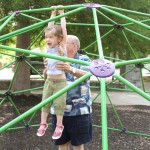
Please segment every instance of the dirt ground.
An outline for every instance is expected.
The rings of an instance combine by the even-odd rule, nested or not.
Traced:
[[[108,127],[109,127],[108,134],[108,149],[111,150],[150,150],[150,106],[115,106],[120,119],[124,127],[121,127],[112,110],[112,108],[109,104],[107,107]],[[51,138],[52,132],[50,126],[46,133],[43,137],[36,137],[36,133],[38,126],[37,126],[40,121],[40,110],[34,115],[33,119],[27,118],[22,122],[15,125],[15,127],[20,127],[29,123],[32,128],[27,128],[28,126],[15,130],[9,130],[1,134],[0,135],[0,150],[57,150],[58,148],[56,145],[55,147]],[[13,102],[19,110],[21,114],[40,102],[41,98],[40,96],[34,96],[32,95],[28,97],[22,96],[12,97]],[[18,116],[15,110],[10,101],[6,100],[4,104],[0,108],[0,127],[12,120]],[[102,139],[101,132],[101,128],[93,127],[93,140],[85,145],[85,150],[101,150],[102,148],[101,143]],[[93,107],[93,125],[101,125],[100,104],[94,102]],[[127,133],[130,131],[136,134]],[[145,135],[144,134],[149,134],[149,137]],[[143,136],[138,134],[143,133]],[[127,130],[122,130],[124,128]],[[50,123],[50,116],[49,121]]]

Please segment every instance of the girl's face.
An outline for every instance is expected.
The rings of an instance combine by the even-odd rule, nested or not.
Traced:
[[[58,37],[54,35],[55,34],[50,31],[46,31],[48,32],[45,32],[45,39],[48,47],[51,48],[52,48],[58,45],[60,41]]]

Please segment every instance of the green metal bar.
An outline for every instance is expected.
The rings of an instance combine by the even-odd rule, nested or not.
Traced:
[[[125,61],[117,58],[113,58],[105,56],[103,57],[110,60],[121,61]],[[100,55],[96,54],[90,53],[86,51],[84,52],[88,55],[99,57],[98,56]],[[83,48],[83,50],[84,50],[84,49]]]
[[[26,127],[24,126],[20,127],[10,128],[6,131],[14,130],[23,129]],[[39,127],[39,124],[33,124],[35,125],[30,125],[31,129],[33,127]],[[50,125],[51,125],[51,123],[47,124]]]
[[[143,91],[145,92],[144,79],[143,81],[142,73],[142,69],[140,67],[140,74],[142,85]]]
[[[14,73],[13,79],[12,79],[8,88],[9,92],[15,79],[18,68],[19,68],[20,62],[18,62],[16,68],[15,72]]]
[[[30,124],[30,123],[34,118],[37,112],[34,112],[30,119],[29,121],[28,119],[28,124]]]
[[[119,62],[115,62],[115,66],[117,67],[125,65],[134,64],[136,64],[140,62],[140,63],[150,61],[150,56],[149,58],[145,58],[132,60],[125,61]]]
[[[136,67],[135,65],[134,67],[122,74],[121,73],[122,78],[124,76],[135,69]],[[113,81],[107,84],[107,86],[116,81],[118,79],[114,79]]]
[[[90,65],[90,62],[83,61],[69,58],[68,57],[64,57],[53,55],[46,54],[42,53],[36,52],[31,51],[22,49],[21,48],[17,48],[1,45],[0,44],[0,48],[2,48],[8,50],[15,51],[27,54],[31,54],[47,58],[52,58],[53,59],[60,60],[64,61],[71,62],[78,64],[80,64],[88,66]]]
[[[4,95],[4,93],[2,92],[0,92],[0,95]]]
[[[127,23],[125,24],[121,24],[124,26],[133,25],[135,23]],[[150,20],[150,19],[146,19],[146,20],[139,21],[143,23],[145,22],[149,22]]]
[[[102,150],[108,150],[108,140],[107,125],[107,114],[106,99],[106,90],[105,79],[103,78],[104,79],[100,79],[100,81],[101,85],[100,83],[101,89],[101,113],[102,127]]]
[[[127,131],[127,133],[133,134],[137,135],[150,137],[150,134],[146,134],[137,132]]]
[[[133,134],[137,135],[150,137],[150,134],[140,133],[138,132],[126,131],[127,135],[129,132],[129,134]],[[111,130],[121,132],[122,130],[116,128],[112,128],[108,127],[108,130]],[[101,128],[101,126],[97,125],[91,125],[98,128]]]
[[[26,15],[28,14],[21,13],[22,16],[35,20],[39,21],[43,21],[43,20],[32,16]]]
[[[107,87],[107,90],[115,91],[119,91],[130,92],[135,92],[133,90],[123,89],[117,88],[113,88]]]
[[[51,102],[58,97],[68,91],[73,88],[77,85],[81,83],[83,81],[87,79],[93,74],[90,73],[88,73],[86,74],[72,83],[73,84],[69,85],[63,89],[53,95],[47,99],[40,103],[24,113],[8,123],[0,128],[0,133],[4,132],[5,131],[9,128],[13,126],[22,120],[27,117],[31,114],[40,109],[44,106]]]
[[[150,71],[150,69],[146,67],[144,67],[146,70]]]
[[[148,62],[144,62],[143,64],[149,64],[150,62],[149,60]]]
[[[0,41],[3,41],[16,36],[30,31],[34,29],[38,28],[42,26],[44,26],[45,23],[41,22],[40,23],[36,23],[27,27],[25,27],[21,29],[14,31],[4,35],[0,36]]]
[[[8,97],[8,98],[13,106],[18,115],[20,116],[21,114],[15,104],[12,100],[11,97]],[[24,125],[25,123],[25,121],[23,120]]]
[[[104,6],[105,7],[101,7],[101,9],[112,14],[124,19],[128,20],[135,23],[136,24],[137,24],[147,29],[150,29],[150,26],[147,25],[142,23],[142,22],[136,20],[131,18],[119,13],[112,10]]]
[[[114,58],[105,56],[103,57],[110,60],[121,61],[125,61],[123,60],[118,58]]]
[[[114,28],[108,31],[108,32],[101,36],[101,40],[102,39],[106,36],[108,36],[113,30],[114,32]]]
[[[94,24],[90,24],[80,23],[66,23],[67,25],[78,26],[96,26]],[[109,24],[98,24],[98,26],[103,27],[113,27],[115,25]]]
[[[21,10],[22,13],[27,13],[40,12],[53,10],[55,8],[51,8],[49,7],[47,8],[41,8],[37,9],[25,10]],[[62,9],[66,10],[64,9],[74,9],[79,8],[85,6],[82,4],[76,4],[78,5],[73,5],[63,6],[60,8],[56,8],[56,10]]]
[[[42,31],[41,29],[41,31],[36,37],[27,49],[30,49],[32,46],[43,33],[44,29],[44,27]]]
[[[13,19],[16,14],[17,13],[13,13],[4,23],[0,26],[0,32],[8,23],[9,22]]]
[[[109,101],[114,113],[121,128],[123,129],[123,125],[120,118],[119,117],[119,116],[115,108],[115,107],[112,102],[107,92],[106,93],[107,97]]]
[[[137,59],[137,58],[136,54],[131,45],[124,31],[122,29],[123,36],[124,34],[125,39],[127,42],[135,58]]]
[[[146,16],[150,16],[150,14],[146,13],[139,12],[125,9],[119,8],[112,6],[110,6],[104,5],[104,7],[109,8],[116,10],[117,10],[125,12],[129,12],[131,14],[132,13],[133,14]]]
[[[86,47],[82,49],[85,50],[89,48],[97,42],[98,41],[95,41],[93,42]]]
[[[6,99],[6,97],[2,98],[2,100],[0,102],[0,107],[2,104]]]
[[[106,90],[105,79],[101,79],[100,82],[101,82],[100,86],[101,84],[101,110],[102,116],[101,114],[102,126],[102,149],[104,150],[108,150],[108,141],[107,126],[107,117],[106,102]],[[92,9],[94,20],[96,35],[97,42],[99,55],[100,58],[104,58],[102,46],[100,35],[100,33],[98,23],[97,17],[96,10],[97,9],[93,8]]]
[[[100,118],[101,118],[99,122],[99,124],[102,124],[102,111],[101,107],[102,107],[101,104],[100,100],[101,100],[99,97],[99,102],[98,107],[99,105],[99,109],[100,111],[101,110],[100,112],[99,110],[99,114]],[[99,95],[101,94],[101,90],[99,86]],[[98,77],[99,85],[101,84],[99,79]],[[104,139],[103,135],[102,137],[102,141]],[[98,95],[97,94],[97,96],[98,96]],[[100,97],[101,97],[102,96],[100,96]],[[103,121],[103,123],[104,123],[104,122]],[[103,129],[104,131],[104,128]]]
[[[0,69],[1,70],[2,70],[7,67],[14,63],[16,61],[12,61],[14,62],[11,62],[7,64],[1,68]]]
[[[116,22],[101,12],[97,10],[97,12],[103,16],[110,21],[115,24],[118,24]]]
[[[118,91],[131,92],[135,92],[132,90],[124,89],[116,88],[112,88],[107,86],[107,91],[111,91],[109,90],[114,91]],[[96,89],[100,89],[100,87],[98,86],[90,86],[90,88]],[[149,92],[144,92],[147,93]]]
[[[74,13],[82,10],[86,8],[83,7],[82,8],[78,8],[74,10],[64,13],[66,14],[59,15],[53,18],[50,18],[46,20],[39,22],[24,28],[20,29],[16,31],[14,31],[10,33],[6,34],[2,36],[0,36],[0,41],[2,41],[8,39],[8,38],[16,36],[29,31],[40,27],[48,23],[49,22],[59,19],[66,16],[70,15]]]
[[[119,80],[121,82],[130,88],[143,97],[149,101],[150,101],[150,95],[146,94],[145,92],[138,88],[134,85],[122,77],[116,74],[113,74],[113,76]]]
[[[95,30],[97,43],[99,55],[100,58],[104,58],[102,46],[100,35],[100,31],[99,30],[97,17],[96,10],[94,7],[92,10],[93,11],[93,15],[95,27]]]
[[[124,29],[138,36],[147,40],[150,40],[150,38],[140,34],[136,32],[125,27]]]
[[[23,126],[19,127],[9,128],[7,131],[13,130],[24,129],[25,127],[26,126]]]
[[[86,50],[85,53],[89,56],[94,56],[99,57],[99,55],[87,52]]]
[[[106,36],[110,34],[114,29],[115,28],[112,29],[106,33],[102,36],[101,35],[101,39],[102,39]],[[98,41],[95,41],[88,46],[82,49],[85,50],[87,49],[96,43]],[[95,55],[97,56],[98,56],[100,55]],[[92,55],[94,56],[95,54]]]
[[[29,62],[25,60],[25,61],[28,65],[29,67],[30,65],[30,69],[31,68],[39,75],[40,75],[41,78],[45,78],[40,74],[42,73],[39,73],[37,69],[32,66]],[[44,68],[43,67],[43,69],[44,69]]]
[[[18,91],[16,92],[12,92],[12,94],[17,94],[26,92],[38,90],[43,88],[43,86],[38,87],[25,90]]]
[[[26,89],[24,90],[13,92],[13,94],[18,94],[27,92],[32,91],[30,89]]]
[[[5,16],[4,18],[0,19],[0,23],[1,22],[7,19],[9,16]]]
[[[26,57],[31,59],[32,58],[36,58],[40,56],[32,55],[28,55]]]
[[[92,103],[93,102],[97,99],[100,94],[100,91],[95,97],[96,98],[92,99]]]
[[[16,56],[11,54],[0,52],[0,54],[3,54],[9,56],[16,57]]]
[[[115,28],[112,29],[106,33],[102,36],[101,35],[101,39],[110,34],[114,29]],[[96,43],[98,41],[95,41],[88,46],[82,49],[85,50],[87,49]],[[97,56],[99,56],[98,54]]]

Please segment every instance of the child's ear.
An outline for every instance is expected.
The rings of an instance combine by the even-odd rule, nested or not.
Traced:
[[[59,37],[58,41],[61,42],[63,38],[61,37]]]
[[[58,41],[61,42],[61,38],[59,38]]]

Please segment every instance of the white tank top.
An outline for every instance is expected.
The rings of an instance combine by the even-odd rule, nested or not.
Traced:
[[[57,60],[49,58],[48,57],[48,62],[47,75],[55,75],[64,74],[64,71],[60,70],[57,69],[55,65],[57,65],[55,64],[61,60]],[[60,56],[59,52],[58,51],[58,47],[57,46],[53,48],[48,48],[47,50],[47,54],[55,55]],[[64,52],[64,57],[68,56],[66,54],[66,50],[62,52]]]

